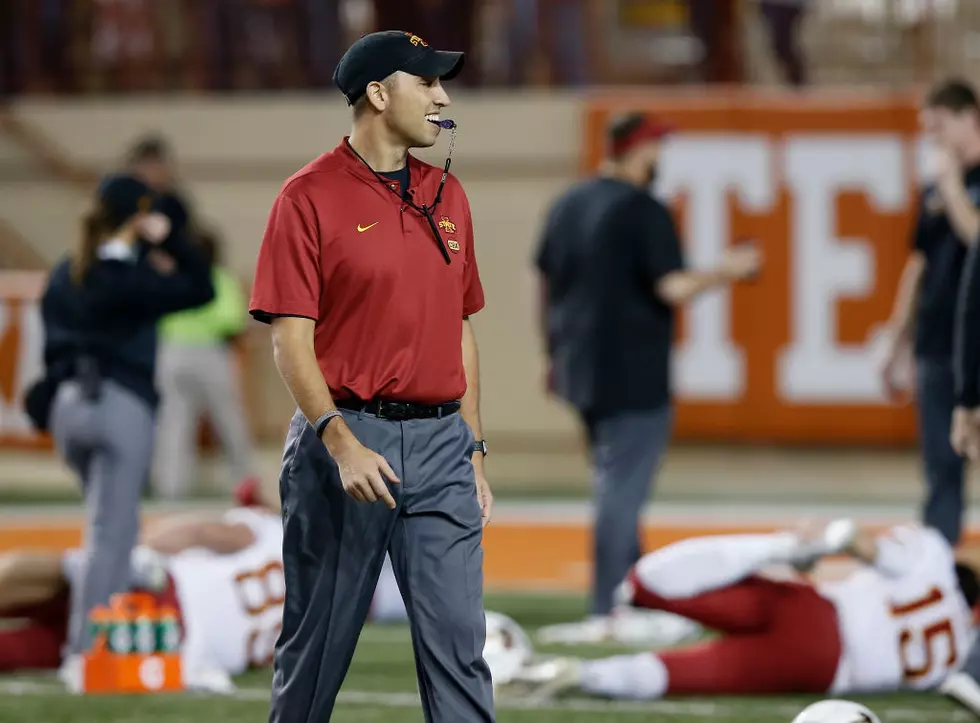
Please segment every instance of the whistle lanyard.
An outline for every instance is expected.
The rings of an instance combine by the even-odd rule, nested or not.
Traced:
[[[398,196],[400,201],[409,206],[425,218],[446,264],[451,264],[451,257],[442,237],[434,218],[433,213],[440,202],[443,190],[447,179],[451,161],[450,157],[453,151],[455,143],[456,129],[452,127],[448,153],[441,180],[434,200],[431,206],[425,204],[418,206],[409,198],[400,196],[386,179],[371,167],[350,144],[349,140],[345,141],[348,147],[354,154],[388,190]]]

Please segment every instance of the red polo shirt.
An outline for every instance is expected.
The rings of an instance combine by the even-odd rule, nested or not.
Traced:
[[[403,201],[396,181],[381,181],[347,146],[346,139],[333,150],[317,158],[286,181],[272,208],[259,252],[249,312],[258,320],[268,322],[276,315],[304,316],[315,320],[315,351],[326,382],[335,398],[383,398],[423,403],[439,403],[460,398],[467,389],[461,351],[462,317],[478,312],[485,303],[473,246],[473,232],[468,201],[457,178],[449,176],[434,217],[451,260],[448,265],[424,216]],[[443,170],[409,156],[410,198],[418,206],[433,204]]]

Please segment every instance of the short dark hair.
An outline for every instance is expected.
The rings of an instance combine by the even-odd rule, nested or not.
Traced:
[[[957,562],[955,566],[955,570],[959,586],[968,604],[971,608],[975,606],[980,598],[980,580],[975,570],[971,567],[962,563]]]
[[[968,82],[960,79],[949,79],[933,87],[928,94],[926,104],[930,108],[942,108],[957,113],[969,110],[980,111],[980,107],[975,90]]]
[[[637,130],[641,126],[647,121],[643,113],[636,112],[630,112],[615,117],[609,124],[607,130],[607,138],[610,148],[615,147],[620,144]]]
[[[126,155],[127,162],[130,164],[136,164],[147,160],[160,161],[168,161],[172,154],[169,143],[162,137],[157,135],[145,136],[137,140],[130,148]]]

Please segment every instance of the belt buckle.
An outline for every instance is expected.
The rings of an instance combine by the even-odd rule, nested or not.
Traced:
[[[395,421],[403,420],[405,416],[406,407],[404,403],[396,401],[378,401],[378,416]]]

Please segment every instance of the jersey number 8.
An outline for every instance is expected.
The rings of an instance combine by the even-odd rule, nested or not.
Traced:
[[[273,561],[257,569],[239,574],[235,579],[237,593],[244,612],[252,621],[252,628],[247,641],[247,653],[250,667],[265,667],[272,663],[275,646],[282,628],[281,615],[268,615],[267,611],[283,605],[285,598],[285,587],[283,567],[280,561]]]

